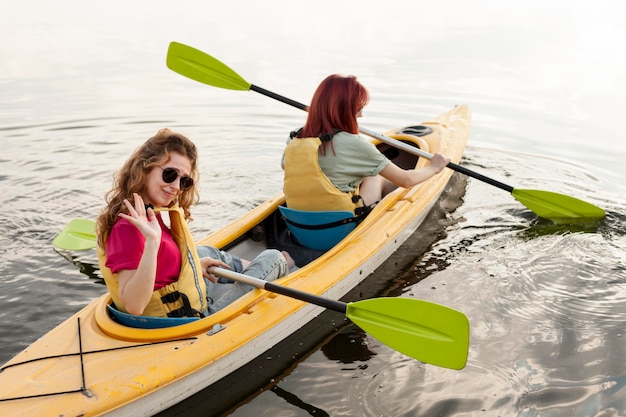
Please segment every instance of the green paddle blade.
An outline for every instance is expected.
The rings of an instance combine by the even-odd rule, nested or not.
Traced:
[[[347,304],[346,316],[359,327],[381,342],[398,351],[423,362],[452,369],[463,369],[466,364],[469,346],[469,321],[464,314],[448,307],[426,301],[407,298],[386,297],[370,299]]]
[[[250,90],[251,84],[246,81],[239,75],[220,61],[205,53],[192,47],[176,42],[171,42],[168,49],[166,63],[168,68],[184,76],[199,82],[222,88],[236,90]]]
[[[599,207],[573,197],[553,192],[538,190],[522,190],[514,189],[511,194],[519,201],[539,216],[550,220],[556,224],[565,224],[598,221],[605,217],[605,211]]]
[[[86,250],[96,247],[95,223],[93,220],[83,219],[73,219],[55,238],[52,243],[56,247],[66,250]]]

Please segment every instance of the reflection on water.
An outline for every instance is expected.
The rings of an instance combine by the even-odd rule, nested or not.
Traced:
[[[305,411],[312,416],[319,417],[329,417],[330,415],[322,409],[306,403],[301,400],[295,395],[291,393],[284,390],[277,385],[276,385],[271,388],[271,392],[282,398],[286,401],[292,406]]]
[[[60,255],[68,261],[75,265],[80,273],[87,276],[88,278],[93,280],[99,284],[105,285],[104,279],[100,273],[98,263],[96,259],[95,264],[92,259],[87,259],[83,256],[79,256],[74,253],[68,251],[62,250],[55,248],[54,250]]]
[[[357,362],[366,362],[377,353],[369,349],[366,339],[367,337],[366,333],[356,326],[352,325],[339,333],[321,347],[321,350],[328,359],[346,364],[351,364]]]

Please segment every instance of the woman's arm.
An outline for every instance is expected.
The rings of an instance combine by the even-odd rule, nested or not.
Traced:
[[[119,292],[119,296],[129,314],[141,315],[151,298],[154,288],[156,276],[157,256],[159,248],[160,242],[150,241],[146,240],[143,253],[137,269],[133,270],[121,270],[118,272]]]
[[[418,169],[405,170],[392,163],[387,165],[379,174],[399,187],[408,188],[423,182],[440,172],[450,162],[449,158],[445,157],[439,153],[435,153],[432,158],[429,164],[425,167]]]
[[[140,316],[149,302],[153,293],[156,276],[157,258],[162,236],[162,230],[154,212],[151,208],[146,209],[142,197],[134,193],[135,206],[134,207],[125,199],[125,204],[129,210],[129,214],[120,213],[119,216],[127,220],[136,227],[145,237],[143,252],[137,270],[122,270],[118,272],[119,290],[119,296],[128,312]]]

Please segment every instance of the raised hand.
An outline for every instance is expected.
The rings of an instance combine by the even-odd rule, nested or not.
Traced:
[[[121,213],[118,215],[127,220],[136,227],[143,234],[147,241],[160,242],[162,233],[161,227],[152,208],[146,209],[143,199],[139,194],[134,193],[134,197],[135,207],[125,198],[124,202],[129,211],[129,214]]]

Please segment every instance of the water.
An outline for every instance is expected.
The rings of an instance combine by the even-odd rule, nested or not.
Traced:
[[[252,83],[306,104],[320,79],[333,72],[356,74],[373,95],[361,125],[376,131],[422,121],[463,102],[473,110],[472,132],[462,165],[518,188],[543,189],[574,196],[607,209],[607,219],[591,230],[553,226],[539,220],[504,191],[470,179],[461,206],[446,217],[436,242],[421,251],[409,246],[397,255],[410,261],[378,271],[373,279],[393,283],[387,292],[438,302],[464,311],[473,326],[468,367],[458,372],[421,364],[382,346],[353,327],[341,328],[318,349],[308,352],[293,368],[275,376],[262,391],[240,401],[231,416],[359,415],[364,416],[620,416],[626,413],[625,325],[626,313],[626,204],[623,135],[625,128],[625,32],[617,1],[502,2],[483,0],[474,2],[272,1],[220,3],[193,1],[162,5],[151,2],[0,1],[3,24],[0,28],[0,178],[4,215],[0,221],[0,363],[9,358],[106,290],[90,265],[96,264],[93,252],[67,255],[55,252],[50,241],[73,217],[95,218],[114,172],[135,147],[165,125],[186,134],[201,147],[201,204],[194,210],[193,235],[201,237],[234,219],[281,189],[280,156],[288,131],[303,124],[303,112],[251,92],[220,90],[191,81],[165,68],[166,46],[175,39],[216,56]]]

